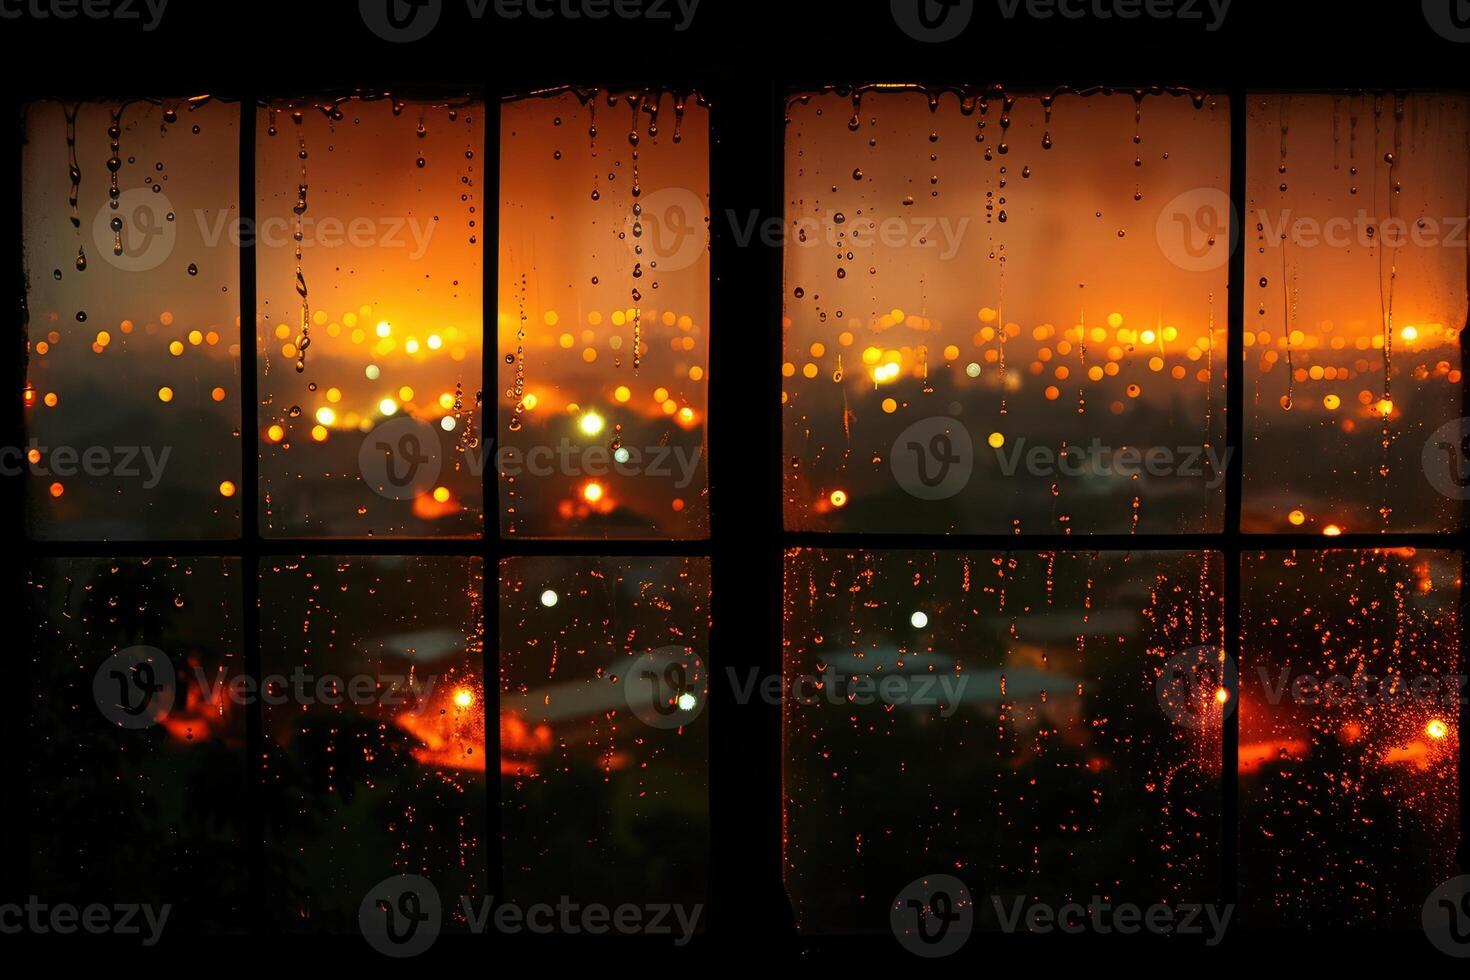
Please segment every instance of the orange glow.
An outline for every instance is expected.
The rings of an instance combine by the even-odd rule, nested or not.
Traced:
[[[530,776],[537,775],[533,760],[537,756],[549,754],[553,743],[551,728],[543,723],[531,729],[524,719],[514,714],[502,714],[500,721],[500,736],[501,754],[500,767],[503,774]]]
[[[402,712],[394,720],[399,727],[423,743],[411,751],[415,760],[428,767],[481,771],[485,769],[483,729],[483,713],[474,687],[462,684],[451,691],[440,687],[428,702]]]
[[[1448,725],[1443,721],[1439,719],[1432,719],[1426,726],[1425,732],[1431,739],[1438,740],[1442,740],[1447,737],[1449,730]]]
[[[830,502],[835,507],[844,507],[848,499],[846,492],[841,490],[833,490],[830,495]]]
[[[1309,746],[1307,741],[1299,739],[1245,743],[1239,745],[1238,762],[1238,771],[1242,773],[1255,772],[1270,762],[1304,758],[1308,754]]]
[[[1325,536],[1334,537],[1342,535],[1342,530],[1337,524],[1329,524],[1323,528],[1323,533]]]
[[[1228,690],[1223,687],[1218,687],[1216,693],[1215,698],[1217,703],[1224,704],[1229,700],[1230,696]]]
[[[605,491],[601,484],[594,482],[590,482],[583,487],[582,494],[585,500],[591,503],[596,503],[602,499]]]
[[[176,705],[160,719],[160,723],[171,737],[181,742],[196,742],[226,731],[228,727],[228,701],[223,697],[224,685],[213,686],[214,696],[206,700],[201,685],[191,684],[186,687],[185,701],[182,706]]]
[[[50,495],[55,498],[58,498],[64,494],[64,486],[59,482],[53,482],[49,488]]]
[[[231,481],[226,480],[221,482],[219,486],[219,491],[222,496],[227,497],[233,497],[237,490],[236,485]]]
[[[438,486],[433,493],[422,493],[415,496],[412,510],[415,516],[427,520],[433,520],[457,513],[461,510],[460,504],[446,488]],[[443,490],[443,498],[439,495]]]

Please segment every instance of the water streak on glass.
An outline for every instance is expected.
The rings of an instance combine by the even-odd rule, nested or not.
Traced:
[[[28,738],[24,750],[29,772],[28,878],[33,892],[50,904],[141,903],[171,906],[165,928],[168,933],[242,933],[248,927],[248,823],[245,707],[226,696],[223,685],[245,674],[239,560],[234,558],[145,559],[72,558],[39,560],[28,566],[27,601],[31,653]],[[149,685],[169,694],[151,694],[134,685],[126,671],[142,664]]]
[[[710,309],[708,109],[698,96],[654,91],[563,90],[504,103],[501,118],[501,169],[498,417],[501,529],[506,536],[597,538],[700,538],[708,535],[705,442]]]
[[[482,531],[482,476],[486,447],[482,425],[482,194],[483,104],[475,101],[411,102],[384,96],[262,106],[257,115],[258,309],[255,326],[259,374],[260,520],[267,536],[357,537],[472,536]]]
[[[1455,529],[1470,475],[1470,432],[1462,422],[1460,334],[1466,320],[1466,156],[1470,146],[1470,97],[1415,92],[1407,95],[1252,95],[1249,100],[1245,342],[1248,463],[1244,476],[1244,527],[1254,531],[1364,532]]]
[[[982,929],[998,927],[993,895],[1007,909],[1013,901],[1087,904],[1093,896],[1139,904],[1213,901],[1219,878],[1222,644],[1221,557],[1216,553],[1036,553],[795,550],[787,554],[784,619],[784,718],[785,878],[803,932],[886,931],[893,897],[916,878],[942,873],[957,876],[976,897],[975,919]]]
[[[26,384],[22,393],[26,427],[26,524],[31,536],[53,539],[229,538],[240,534],[240,437],[238,191],[239,107],[202,96],[187,100],[65,103],[47,100],[26,106],[22,172],[23,222],[28,316]]]
[[[1247,555],[1244,559],[1239,737],[1241,923],[1274,928],[1418,929],[1426,895],[1455,874],[1459,834],[1459,720],[1463,693],[1459,673],[1459,554],[1445,551],[1397,549],[1384,551],[1266,552]]]
[[[359,907],[374,885],[395,874],[427,877],[442,899],[446,929],[467,929],[462,895],[477,903],[484,896],[485,766],[481,564],[472,558],[311,558],[272,561],[261,570],[261,663],[266,686],[264,756],[255,768],[263,787],[267,907],[273,927],[294,932],[357,932]]]
[[[586,902],[678,902],[688,906],[705,902],[709,862],[708,730],[710,561],[699,558],[537,558],[508,558],[501,566],[501,761],[506,899],[525,904],[571,894]]]
[[[902,86],[802,94],[787,107],[783,381],[785,524],[794,530],[1008,533],[1113,533],[1217,530],[1223,513],[1229,105],[1223,97],[1170,90],[1021,94],[999,90],[927,91]]]

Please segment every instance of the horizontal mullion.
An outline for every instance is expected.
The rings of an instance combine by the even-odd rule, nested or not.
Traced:
[[[785,532],[781,538],[786,547],[826,548],[872,550],[968,550],[1173,551],[1215,550],[1219,551],[1380,549],[1401,547],[1463,549],[1470,541],[1466,532],[1411,532],[1372,534],[1345,534],[1333,537],[1318,534],[1230,533],[1225,531],[1177,534],[1106,534],[1092,535],[1020,534],[929,534],[826,532]]]
[[[412,538],[350,539],[300,538],[261,538],[257,539],[181,540],[24,540],[15,548],[24,557],[115,557],[119,558],[240,556],[251,557],[310,555],[418,556],[509,557],[521,556],[616,557],[662,556],[679,557],[709,556],[712,550],[709,540],[530,539]]]

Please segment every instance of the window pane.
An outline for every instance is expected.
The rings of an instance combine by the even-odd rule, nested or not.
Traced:
[[[239,271],[238,249],[232,234],[238,219],[238,107],[203,99],[193,102],[39,102],[26,107],[22,171],[27,297],[27,528],[33,537],[56,539],[229,538],[240,534]]]
[[[977,926],[997,928],[995,903],[1088,901],[1095,895],[1141,904],[1212,901],[1218,880],[1222,711],[1215,706],[1218,676],[1209,676],[1204,702],[1160,697],[1163,679],[1218,659],[1223,629],[1220,556],[1213,554],[1119,553],[860,552],[797,549],[786,562],[784,754],[786,881],[803,932],[886,931],[893,897],[920,876],[945,873],[963,880],[974,900]]]
[[[1239,755],[1242,922],[1276,928],[1418,928],[1429,892],[1454,875],[1459,828],[1458,723],[1461,696],[1458,677],[1458,552],[1401,550],[1354,552],[1265,552],[1244,557]]]
[[[573,90],[508,102],[502,106],[499,313],[499,403],[501,532],[514,537],[637,538],[700,538],[708,535],[704,446],[709,317],[708,198],[709,143],[708,112],[696,97]]]
[[[1466,316],[1465,153],[1470,134],[1470,97],[1414,93],[1406,96],[1252,95],[1249,101],[1246,348],[1248,448],[1243,519],[1247,530],[1314,531],[1448,530],[1459,525],[1459,500],[1470,495],[1460,477],[1470,469],[1470,442],[1462,442],[1460,339]],[[1307,453],[1307,465],[1279,465]]]
[[[36,561],[30,568],[31,684],[28,759],[30,787],[28,853],[31,892],[50,904],[139,903],[170,907],[164,928],[168,933],[243,932],[247,927],[246,708],[225,695],[229,681],[243,674],[240,562],[232,558],[134,559],[73,558]]]
[[[789,105],[786,152],[784,431],[787,527],[795,530],[1035,533],[1217,530],[1223,510],[1226,240],[1187,223],[1228,204],[1229,110],[1224,97],[1165,94],[964,97],[891,91],[801,96]]]
[[[479,534],[482,529],[482,224],[479,156],[483,149],[483,103],[430,104],[355,98],[327,106],[270,105],[259,113],[257,134],[259,415],[262,528],[270,536],[388,537]]]
[[[572,894],[582,904],[673,902],[690,907],[705,900],[709,840],[706,703],[710,584],[708,559],[511,558],[501,566],[501,766],[506,900],[524,906]]]
[[[261,649],[265,704],[266,757],[261,766],[266,806],[266,898],[270,925],[286,931],[357,932],[361,905],[375,885],[395,874],[424,876],[437,892],[448,928],[464,927],[462,896],[478,902],[484,891],[485,797],[481,562],[466,558],[316,558],[271,561],[261,575]]]

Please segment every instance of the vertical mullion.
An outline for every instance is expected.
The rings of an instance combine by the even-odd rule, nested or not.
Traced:
[[[781,669],[781,378],[775,367],[781,363],[782,252],[757,240],[741,246],[732,233],[751,217],[781,216],[783,91],[773,83],[762,90],[743,83],[708,92],[712,108],[710,195],[712,297],[709,419],[712,583],[711,684],[709,779],[711,823],[710,927],[724,937],[789,934],[790,916],[782,882],[781,843],[782,817],[780,708],[756,698],[740,703],[728,679],[779,676]],[[757,339],[755,382],[732,369],[749,359],[752,331]],[[749,574],[751,557],[770,574]]]
[[[1461,502],[1458,527],[1454,534],[1455,544],[1460,550],[1460,567],[1458,603],[1458,674],[1461,678],[1470,676],[1470,552],[1467,548],[1467,540],[1470,536],[1470,497]],[[1470,744],[1465,736],[1470,729],[1470,700],[1462,694],[1459,700],[1458,728],[1459,750],[1458,762],[1459,841],[1457,859],[1460,873],[1470,872]],[[1470,419],[1470,379],[1464,378],[1464,372],[1470,369],[1470,250],[1466,252],[1466,318],[1459,335],[1460,346],[1462,435],[1466,432],[1466,419]],[[1470,169],[1467,169],[1467,197],[1470,197]]]
[[[0,794],[0,822],[6,842],[0,852],[0,901],[18,901],[28,894],[29,776],[29,728],[32,643],[28,640],[36,624],[28,621],[22,625],[27,639],[20,655],[10,657],[4,716],[0,728],[5,744],[12,747],[0,765],[0,776],[7,791]],[[9,96],[0,102],[13,143],[7,142],[0,171],[0,187],[8,187],[14,209],[5,223],[4,261],[16,289],[14,322],[21,325],[5,345],[3,390],[16,394],[24,389],[29,348],[26,284],[23,256],[24,194],[22,182],[25,104]],[[0,504],[11,517],[5,527],[5,537],[16,542],[24,561],[7,563],[4,583],[9,594],[24,597],[22,607],[29,611],[32,594],[25,581],[36,554],[27,534],[26,479],[24,473],[0,478]],[[22,399],[11,394],[0,411],[1,445],[25,446],[26,422]]]
[[[486,838],[485,852],[487,895],[500,896],[504,893],[503,831],[500,768],[500,714],[501,710],[499,570],[505,547],[499,532],[498,473],[497,467],[499,394],[497,384],[499,356],[498,301],[499,263],[500,148],[500,116],[504,91],[499,79],[485,89],[484,140],[482,151],[482,389],[493,396],[481,399],[483,528],[482,605],[482,685],[485,708]]]
[[[1229,668],[1225,680],[1231,704],[1237,709],[1228,713],[1223,721],[1221,768],[1222,815],[1221,860],[1221,888],[1223,902],[1236,903],[1238,896],[1239,787],[1238,782],[1242,581],[1241,520],[1243,492],[1244,351],[1246,225],[1248,148],[1247,143],[1248,102],[1246,90],[1237,87],[1230,90],[1230,189],[1227,348],[1227,470],[1224,536],[1225,581],[1224,650]]]
[[[256,97],[249,89],[241,95],[240,109],[239,198],[240,327],[241,443],[241,517],[244,656],[246,673],[258,691],[262,672],[259,629],[259,587],[261,544],[258,520],[260,495],[257,435],[258,391],[256,329],[257,291],[256,268]],[[249,891],[248,916],[251,934],[263,934],[265,922],[263,771],[264,751],[263,698],[252,698],[246,712],[247,760],[247,850]]]

